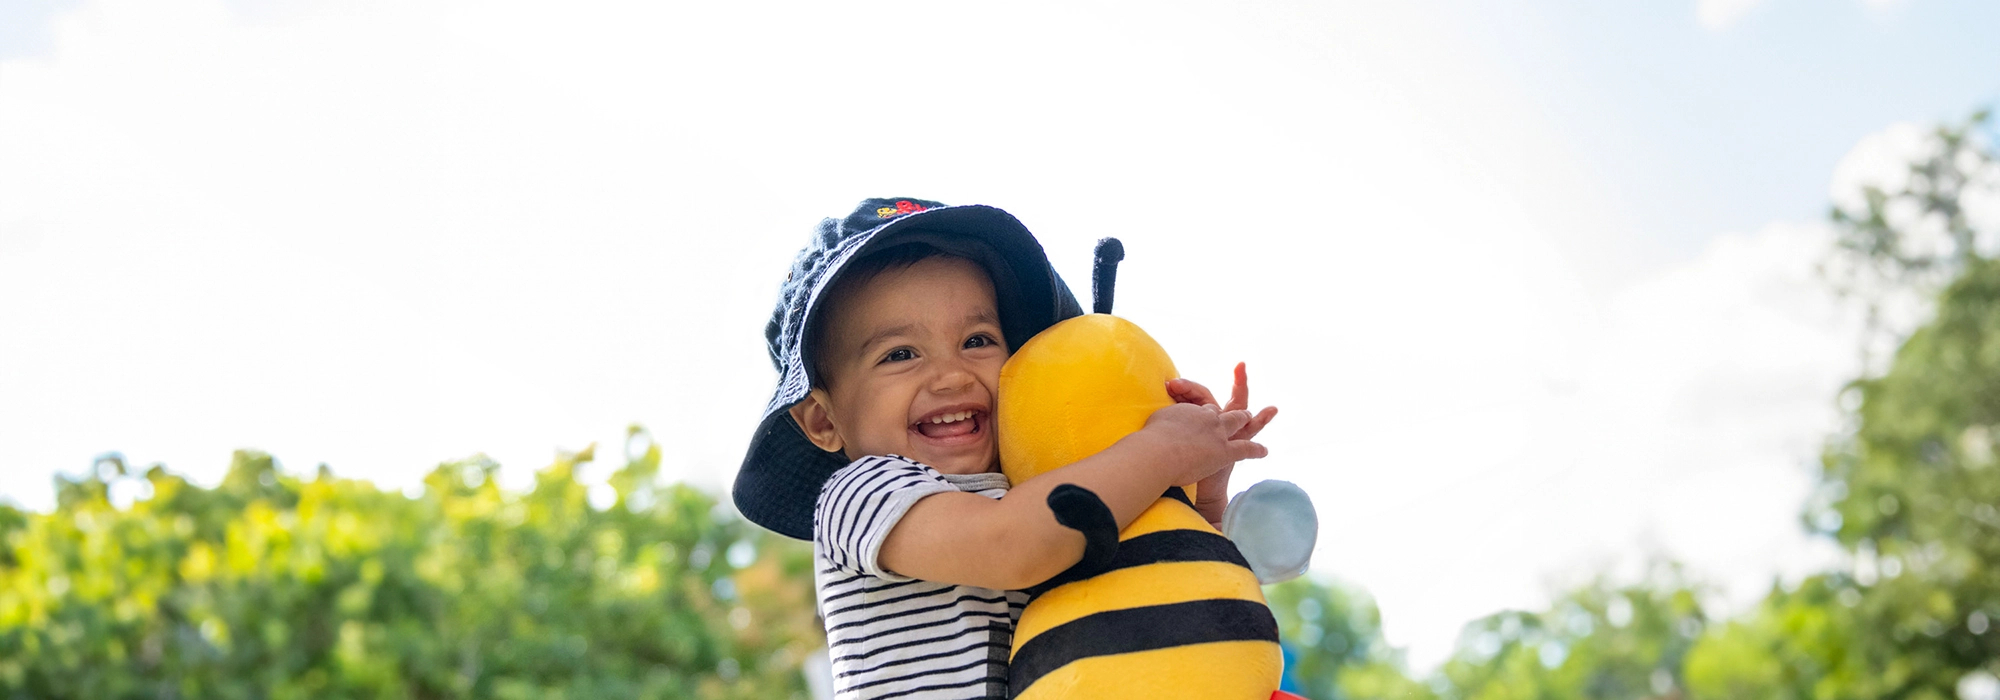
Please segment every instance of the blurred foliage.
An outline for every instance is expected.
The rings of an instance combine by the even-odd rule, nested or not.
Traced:
[[[1936,126],[1901,176],[1886,182],[1864,183],[1860,192],[1862,207],[1854,210],[1836,204],[1828,213],[1839,235],[1835,245],[1853,267],[1843,272],[1870,272],[1884,283],[1929,291],[1959,275],[1964,264],[1982,257],[1981,233],[1967,213],[1967,192],[1997,186],[1995,167],[2000,162],[1986,136],[1992,113],[1982,109],[1959,123]],[[1863,291],[1850,286],[1863,281],[1843,275],[1832,280],[1842,291]]]
[[[1699,589],[1671,562],[1655,562],[1641,584],[1618,586],[1604,575],[1561,596],[1546,612],[1505,612],[1471,623],[1461,637],[1460,649],[1441,671],[1444,698],[1475,700],[1675,697],[1682,686],[1681,664],[1708,624]]]
[[[1500,614],[1469,626],[1458,654],[1443,670],[1444,697],[1492,700],[1511,698],[1664,698],[1821,700],[1889,698],[1944,699],[1969,695],[1962,687],[1970,678],[1990,689],[2000,666],[2000,512],[2000,459],[1992,439],[2000,428],[2000,262],[1974,256],[1937,299],[1935,319],[1909,336],[1886,374],[1853,382],[1853,426],[1830,440],[1822,460],[1821,486],[1804,513],[1811,527],[1835,539],[1848,551],[1852,566],[1773,589],[1755,610],[1705,632],[1700,590],[1674,575],[1650,575],[1642,585],[1613,590],[1602,580],[1564,595],[1548,612]],[[1609,602],[1621,601],[1622,611],[1614,616]]]
[[[1785,600],[1767,601],[1758,621],[1812,628],[1815,636],[1781,648],[1815,659],[1815,694],[1794,697],[1957,698],[1962,680],[2000,674],[2000,633],[1990,630],[2000,613],[2000,469],[1993,441],[2000,429],[2000,262],[1993,258],[1997,230],[1977,230],[1967,212],[1976,198],[1989,207],[2000,201],[2000,156],[1979,130],[1989,119],[1984,111],[1960,126],[1939,128],[1931,154],[1912,163],[1908,190],[1894,194],[1870,193],[1870,201],[1921,200],[1925,216],[1900,221],[1894,216],[1836,220],[1848,240],[1878,238],[1899,241],[1942,238],[1951,242],[1930,266],[1950,270],[1929,322],[1905,339],[1884,374],[1855,381],[1847,391],[1852,427],[1830,440],[1822,460],[1821,486],[1805,512],[1808,525],[1833,537],[1852,555],[1853,570],[1815,579]],[[1910,265],[1902,251],[1918,246],[1889,242],[1866,251],[1884,266]],[[1801,610],[1808,602],[1834,600],[1823,622]]]
[[[1852,616],[1848,646],[1828,671],[1829,677],[1853,678],[1840,693],[1815,697],[1956,697],[1959,680],[1971,672],[2000,673],[2000,634],[1990,630],[2000,613],[2000,477],[1993,440],[2000,427],[2000,262],[1973,255],[1938,300],[1935,318],[1905,341],[1885,376],[1856,381],[1849,390],[1858,398],[1854,430],[1831,441],[1823,459],[1821,490],[1808,510],[1807,521],[1834,537],[1853,556],[1853,572],[1825,580],[1852,604],[1839,609]]]
[[[1916,144],[1903,171],[1879,174],[1873,182],[1862,182],[1858,202],[1835,203],[1829,215],[1837,235],[1834,247],[1821,269],[1835,290],[1862,303],[1869,332],[1862,346],[1864,362],[1870,372],[1877,371],[1876,361],[1900,343],[1903,322],[1922,317],[1939,291],[1979,261],[2000,254],[2000,230],[1982,229],[1974,211],[1983,209],[1988,219],[2000,215],[2000,162],[1990,110],[1980,110],[1959,123],[1939,125]]]
[[[596,499],[573,475],[593,458],[591,450],[558,458],[525,494],[503,491],[495,481],[496,464],[481,458],[440,465],[425,478],[423,495],[412,497],[320,471],[309,480],[281,472],[267,455],[239,451],[221,485],[203,489],[156,466],[136,476],[115,456],[101,460],[94,475],[58,479],[58,509],[47,515],[0,510],[0,697],[37,698],[571,698],[803,698],[800,663],[824,641],[813,607],[809,548],[750,527],[692,487],[655,485],[661,450],[635,428],[631,456]]]
[[[1886,697],[1874,685],[1875,669],[1889,669],[1893,659],[1858,659],[1857,638],[1864,633],[1851,609],[1859,595],[1847,580],[1837,574],[1809,577],[1794,590],[1774,589],[1757,609],[1743,619],[1731,621],[1698,644],[1687,657],[1685,673],[1691,696],[1702,698],[1760,698],[1783,699]]]
[[[1429,688],[1408,678],[1401,655],[1382,641],[1380,615],[1371,598],[1356,590],[1303,577],[1265,588],[1265,595],[1280,625],[1281,638],[1294,656],[1286,673],[1299,683],[1297,692],[1315,700],[1363,700],[1377,698],[1430,698]]]

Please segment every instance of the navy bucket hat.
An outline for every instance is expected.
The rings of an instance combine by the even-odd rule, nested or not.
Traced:
[[[834,285],[850,262],[891,245],[918,241],[981,264],[994,284],[1003,333],[1013,350],[1050,325],[1082,313],[1072,293],[1055,272],[1040,244],[1018,220],[1000,209],[979,205],[950,206],[916,198],[866,199],[844,219],[823,219],[813,238],[793,264],[765,333],[770,357],[779,374],[778,386],[765,410],[731,491],[737,509],[758,525],[790,537],[811,540],[815,502],[826,479],[850,462],[844,455],[819,449],[808,440],[787,409],[807,396],[816,378],[807,343],[825,303],[823,294]]]

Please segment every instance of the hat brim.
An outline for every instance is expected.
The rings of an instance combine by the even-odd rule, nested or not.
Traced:
[[[999,209],[976,204],[935,208],[901,217],[862,234],[834,260],[807,300],[805,337],[811,337],[813,323],[822,310],[822,294],[835,287],[848,263],[890,245],[920,241],[979,263],[994,281],[1004,335],[1013,349],[1056,322],[1082,313],[1073,295],[1054,270],[1039,242],[1015,217]],[[738,510],[749,520],[780,534],[807,541],[812,538],[813,512],[820,491],[829,476],[850,462],[841,454],[822,450],[808,440],[787,410],[809,392],[812,368],[801,352],[792,354],[781,374],[778,389],[757,429],[731,491]]]

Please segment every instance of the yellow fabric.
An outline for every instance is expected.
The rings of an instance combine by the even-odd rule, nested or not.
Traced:
[[[1093,578],[1065,585],[1041,595],[1024,610],[1017,624],[1014,639],[1015,649],[1046,630],[1097,612],[1211,599],[1237,599],[1264,602],[1253,573],[1244,568],[1217,562],[1163,562],[1107,572]]]
[[[1153,412],[1172,403],[1164,383],[1179,375],[1164,350],[1138,326],[1112,315],[1093,314],[1065,320],[1030,339],[1002,368],[996,414],[1003,472],[1016,484],[1094,454],[1141,428]]]
[[[1221,533],[1207,523],[1196,511],[1177,500],[1169,498],[1163,498],[1158,500],[1129,525],[1120,534],[1121,541],[1152,532],[1177,529],[1187,529],[1198,530],[1220,535]]]
[[[1200,644],[1078,660],[1042,677],[1016,698],[1020,700],[1090,699],[1123,698],[1210,700],[1268,700],[1281,681],[1282,657],[1275,643],[1256,641],[1233,641]]]
[[[1015,484],[1093,455],[1143,427],[1150,414],[1172,403],[1164,384],[1179,375],[1163,348],[1139,327],[1115,316],[1094,313],[1058,323],[1027,342],[1002,369],[996,415],[1002,470]],[[1278,685],[1283,660],[1277,644],[1260,640],[1204,643],[1076,660],[1038,679],[1021,698],[1181,698],[1267,700]],[[1023,612],[1015,629],[1015,648],[1056,626],[1105,611],[1214,599],[1264,601],[1254,574],[1246,568],[1220,562],[1164,562],[1117,570],[1059,587],[1035,599]],[[1119,534],[1122,540],[1162,530],[1190,529],[1216,533],[1191,507],[1162,497]],[[1196,496],[1192,485],[1183,487],[1191,500]]]
[[[1171,562],[1108,572],[1088,580],[1072,583],[1045,593],[1024,611],[1015,631],[1015,649],[1042,631],[1096,612],[1212,598],[1231,598],[1264,602],[1253,573],[1240,567],[1212,562]],[[1197,513],[1175,499],[1159,499],[1119,535],[1121,541],[1158,531],[1190,529],[1216,533]]]

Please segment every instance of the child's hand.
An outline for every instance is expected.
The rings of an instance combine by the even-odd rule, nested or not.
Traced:
[[[1196,485],[1195,508],[1212,526],[1218,527],[1228,499],[1229,482],[1234,463],[1200,480]],[[1168,382],[1167,388],[1171,397],[1181,403],[1211,404],[1215,402],[1211,393],[1199,383],[1184,379],[1175,379]],[[1245,363],[1239,363],[1235,368],[1231,399],[1224,409],[1231,411],[1247,410],[1248,403],[1247,372]],[[1230,438],[1248,440],[1254,438],[1277,414],[1276,407],[1265,407]]]
[[[1198,405],[1211,405],[1217,403],[1211,392],[1199,383],[1183,378],[1177,378],[1167,381],[1167,390],[1171,398],[1180,403],[1190,403]],[[1234,369],[1234,380],[1230,402],[1221,408],[1225,411],[1248,410],[1247,366],[1240,362]],[[1279,413],[1275,406],[1267,406],[1256,413],[1250,421],[1230,439],[1253,439]]]
[[[1155,440],[1171,455],[1177,458],[1170,461],[1176,473],[1171,475],[1175,484],[1194,483],[1243,459],[1261,458],[1267,454],[1266,447],[1246,439],[1231,439],[1254,418],[1246,410],[1224,411],[1213,404],[1199,405],[1187,403],[1177,403],[1160,409],[1152,414],[1138,434]]]

